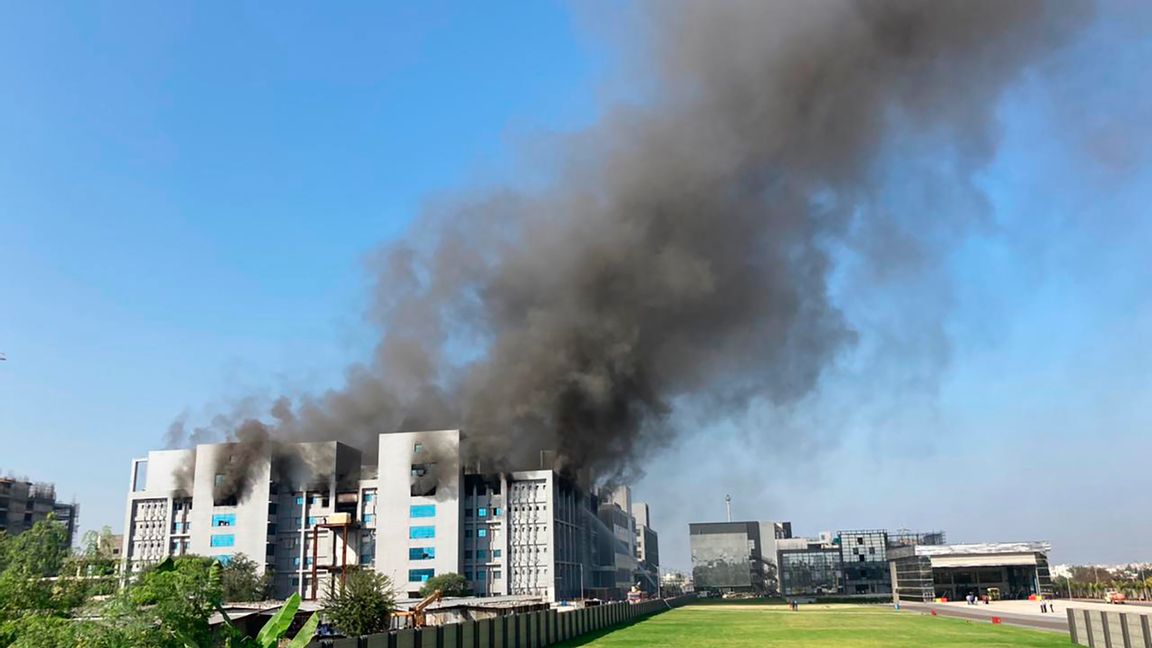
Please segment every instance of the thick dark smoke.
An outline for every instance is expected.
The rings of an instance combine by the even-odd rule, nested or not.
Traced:
[[[896,262],[890,255],[915,253],[915,241],[888,241],[889,231],[858,206],[879,200],[873,182],[880,155],[898,132],[938,136],[963,180],[986,160],[996,141],[993,114],[998,96],[1032,64],[1061,44],[1086,15],[1072,2],[757,0],[745,2],[658,2],[648,7],[644,73],[651,87],[642,104],[610,114],[600,126],[562,145],[552,185],[540,192],[481,191],[452,208],[434,210],[418,220],[411,236],[378,252],[373,317],[382,334],[371,360],[350,369],[343,388],[278,404],[268,423],[282,439],[345,440],[372,453],[379,432],[461,427],[487,466],[535,465],[542,450],[555,450],[563,465],[603,477],[628,476],[646,452],[674,441],[672,403],[689,402],[723,412],[740,412],[755,399],[787,404],[817,389],[822,373],[856,338],[828,293],[835,248],[847,246],[884,265]],[[924,213],[926,228],[939,215]]]

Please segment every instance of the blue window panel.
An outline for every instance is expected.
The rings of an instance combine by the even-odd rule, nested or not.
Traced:
[[[410,528],[410,539],[428,539],[435,538],[435,526],[414,526]]]
[[[435,547],[413,547],[409,549],[409,560],[427,560],[435,558]]]
[[[430,568],[428,569],[415,569],[409,570],[409,576],[408,578],[409,582],[425,582],[429,579],[435,576],[435,570]]]
[[[314,526],[320,522],[320,517],[316,516],[309,516],[307,519],[307,526]]]
[[[492,554],[493,558],[500,558],[503,552],[499,549],[494,549],[493,551],[492,549]]]
[[[308,556],[305,560],[305,565],[310,567],[313,563],[313,558]]]
[[[230,564],[233,559],[233,555],[220,555],[214,557],[222,566],[226,566]]]
[[[466,529],[464,533],[464,537],[467,538],[472,538],[473,536],[473,531],[470,529]]]
[[[214,514],[212,517],[212,527],[220,527],[235,526],[236,522],[236,514]]]
[[[502,509],[498,507],[493,507],[492,512],[493,517],[497,517],[501,515],[501,511]]]
[[[376,518],[375,514],[365,514],[363,517],[363,522],[366,523],[374,523],[374,522]]]
[[[302,506],[304,503],[304,497],[302,496],[296,496],[295,501],[296,505]]]
[[[232,547],[235,543],[235,535],[231,534],[225,535],[211,535],[210,540],[210,547]]]
[[[375,493],[370,493],[370,492],[364,494],[364,499],[362,500],[366,503],[375,501],[376,496]]]
[[[410,518],[424,518],[435,517],[435,505],[410,505]]]
[[[476,535],[481,538],[487,537],[488,533],[488,530],[483,528],[477,530]]]
[[[476,573],[476,580],[477,580],[481,581],[486,580],[486,576],[487,574],[485,570],[477,570]]]
[[[477,517],[484,518],[488,516],[488,509],[483,507],[477,509]]]
[[[298,557],[293,557],[292,562],[293,566],[298,567],[300,564],[300,557],[296,556]]]
[[[473,572],[471,571],[465,571],[464,574],[466,580],[472,580],[473,578]]]
[[[480,549],[476,551],[476,558],[479,560],[487,560],[487,550]]]

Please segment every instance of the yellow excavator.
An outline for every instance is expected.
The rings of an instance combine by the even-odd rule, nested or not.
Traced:
[[[393,616],[405,620],[400,622],[400,628],[410,627],[417,629],[426,626],[426,616],[425,612],[426,608],[433,604],[442,600],[443,594],[439,589],[435,591],[407,610],[398,610],[393,612]]]

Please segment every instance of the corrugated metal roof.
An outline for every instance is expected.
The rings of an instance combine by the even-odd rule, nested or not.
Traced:
[[[1015,553],[1048,553],[1051,549],[1050,543],[1039,541],[1026,541],[1022,542],[982,543],[938,545],[917,545],[915,549],[916,555],[923,556],[969,555],[1004,554]]]

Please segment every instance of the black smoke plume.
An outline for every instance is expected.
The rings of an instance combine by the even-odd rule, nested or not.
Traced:
[[[636,105],[610,112],[600,125],[557,146],[551,184],[541,191],[479,190],[449,208],[434,209],[417,220],[410,235],[377,253],[372,317],[381,334],[371,359],[348,370],[343,388],[278,402],[266,425],[284,440],[343,440],[373,453],[377,434],[399,430],[462,428],[485,466],[536,465],[541,451],[554,451],[563,465],[605,478],[630,475],[646,452],[672,442],[676,433],[668,415],[682,401],[720,413],[742,412],[755,399],[784,405],[815,391],[823,372],[854,342],[855,334],[829,295],[836,248],[851,247],[868,261],[890,264],[915,251],[915,232],[895,234],[861,205],[883,203],[873,180],[882,154],[899,133],[928,134],[943,142],[950,172],[963,182],[986,161],[995,144],[994,106],[1005,87],[1067,39],[1088,14],[1080,3],[1025,0],[849,1],[839,0],[652,2],[645,13],[641,70],[648,90]],[[936,230],[938,214],[924,213],[924,228]]]

